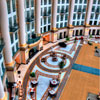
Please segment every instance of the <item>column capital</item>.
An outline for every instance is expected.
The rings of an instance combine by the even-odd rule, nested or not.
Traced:
[[[53,28],[52,27],[51,32],[57,32],[59,30],[57,28]]]
[[[8,67],[14,67],[15,63],[15,61],[13,61],[9,63],[5,63],[5,66]]]
[[[68,27],[68,29],[73,29],[75,27],[73,25],[69,24]]]

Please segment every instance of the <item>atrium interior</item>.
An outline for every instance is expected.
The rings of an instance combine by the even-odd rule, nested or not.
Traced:
[[[0,100],[100,100],[100,0],[0,0]]]

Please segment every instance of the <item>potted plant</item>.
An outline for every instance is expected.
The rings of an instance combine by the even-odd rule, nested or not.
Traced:
[[[67,41],[71,40],[70,39],[67,35],[66,40]]]
[[[90,33],[89,38],[92,38],[92,34],[91,35]]]
[[[35,72],[31,72],[30,74],[30,78],[33,79],[35,79],[35,75],[36,77]]]
[[[59,64],[60,69],[62,69],[65,65],[64,61],[61,61]]]

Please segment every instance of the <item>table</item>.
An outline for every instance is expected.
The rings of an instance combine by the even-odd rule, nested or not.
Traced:
[[[50,96],[56,96],[56,91],[54,90],[50,90],[48,91]]]

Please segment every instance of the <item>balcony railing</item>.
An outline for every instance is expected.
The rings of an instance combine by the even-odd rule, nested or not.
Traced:
[[[11,32],[16,32],[18,29],[18,25],[17,24],[15,25],[10,27],[10,32],[13,33]]]
[[[34,17],[29,17],[31,18],[26,18],[26,22],[29,23],[34,21]]]
[[[48,12],[44,12],[43,17],[49,17],[51,14],[49,11]]]
[[[1,53],[4,47],[4,42],[2,37],[0,37],[0,53]]]
[[[38,37],[30,39],[28,39],[27,44],[31,44],[37,42],[39,39],[40,41],[41,36],[38,36]]]

